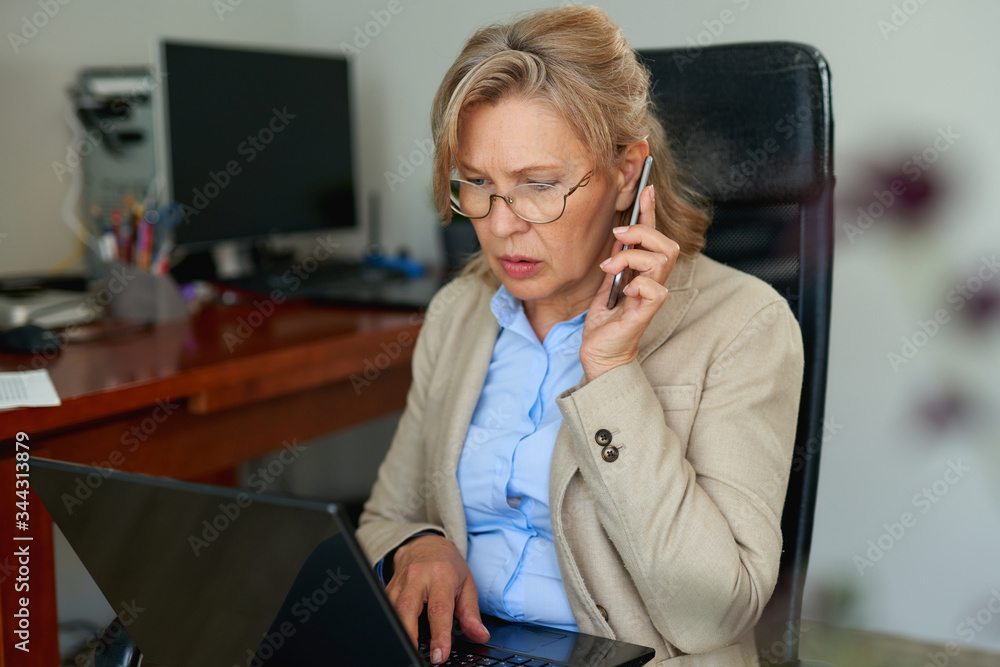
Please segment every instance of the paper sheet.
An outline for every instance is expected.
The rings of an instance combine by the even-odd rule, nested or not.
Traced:
[[[0,409],[23,407],[58,406],[61,402],[47,370],[43,369],[34,371],[12,372],[0,372]]]

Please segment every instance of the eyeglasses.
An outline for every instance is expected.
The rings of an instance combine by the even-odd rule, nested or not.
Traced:
[[[583,177],[578,184],[565,193],[556,185],[541,183],[528,183],[514,187],[505,194],[492,193],[480,186],[465,180],[455,179],[451,180],[451,207],[457,213],[470,219],[479,219],[490,215],[494,198],[502,199],[518,217],[528,222],[540,224],[547,224],[561,217],[565,211],[566,199],[578,189],[586,186],[594,173],[593,169]]]

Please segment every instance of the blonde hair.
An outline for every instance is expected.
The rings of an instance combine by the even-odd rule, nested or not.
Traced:
[[[512,96],[545,103],[563,118],[592,153],[597,172],[606,175],[624,160],[627,147],[646,138],[655,163],[649,179],[655,188],[656,228],[678,243],[683,255],[694,256],[704,247],[704,233],[710,220],[708,202],[687,185],[673,157],[650,95],[650,74],[637,58],[618,26],[599,8],[570,6],[525,13],[508,23],[491,25],[477,31],[467,42],[443,80],[434,98],[431,121],[435,150],[433,168],[433,195],[444,225],[451,221],[450,182],[458,146],[458,124],[462,110],[475,104],[497,104]],[[497,284],[484,258],[479,253],[471,259],[464,272],[479,275],[491,283]]]

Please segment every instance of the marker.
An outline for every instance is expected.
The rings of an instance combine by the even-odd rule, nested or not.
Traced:
[[[140,221],[144,212],[144,207],[140,204],[131,207],[131,231],[133,244],[131,250],[130,261],[138,265],[142,249],[141,244],[141,239],[139,238],[140,226]]]
[[[140,268],[144,271],[150,270],[151,266],[153,242],[154,231],[151,225],[144,220],[140,224],[141,251],[140,260]]]

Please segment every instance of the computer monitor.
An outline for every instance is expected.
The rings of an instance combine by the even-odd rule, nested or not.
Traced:
[[[278,235],[357,226],[353,161],[349,66],[345,57],[189,43],[167,40],[161,42],[163,141],[167,197],[181,206],[184,216],[174,231],[177,245],[200,250],[225,241],[251,241]]]

